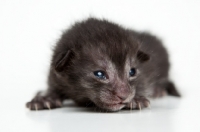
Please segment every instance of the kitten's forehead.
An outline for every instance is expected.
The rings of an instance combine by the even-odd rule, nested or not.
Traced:
[[[120,78],[124,78],[125,74],[125,70],[126,71],[131,68],[130,67],[130,63],[132,62],[135,57],[138,50],[138,42],[128,34],[124,34],[120,32],[120,33],[116,31],[111,34],[111,33],[106,36],[106,34],[102,34],[98,35],[101,37],[95,37],[90,39],[82,45],[81,46],[81,50],[80,54],[81,58],[87,62],[93,68],[90,70],[105,70],[112,76],[119,76]]]
[[[97,60],[96,61],[97,65],[102,68],[102,69],[106,71],[106,72],[109,76],[111,80],[117,80],[115,79],[120,80],[118,79],[122,80],[125,79],[128,73],[128,72],[131,68],[131,64],[135,62],[135,58],[132,56],[133,57],[127,56],[123,61],[119,59],[119,62],[116,62],[111,59],[107,56],[105,54],[104,58]]]

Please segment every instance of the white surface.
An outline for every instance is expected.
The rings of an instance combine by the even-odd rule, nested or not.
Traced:
[[[76,131],[99,132],[141,131],[170,132],[181,132],[185,131],[200,132],[200,126],[199,122],[200,116],[200,88],[199,84],[200,72],[200,7],[200,1],[196,0],[165,0],[161,1],[151,0],[107,1],[88,1],[79,1],[75,0],[71,1],[61,0],[52,1],[48,0],[15,0],[11,1],[1,0],[0,3],[0,100],[0,132],[60,132],[65,131],[72,132]],[[36,91],[46,88],[46,81],[52,47],[61,33],[61,31],[71,25],[74,21],[89,17],[87,16],[103,17],[127,27],[143,31],[149,31],[161,38],[170,53],[171,61],[172,65],[171,70],[171,77],[174,81],[184,97],[180,99],[169,97],[157,100],[151,102],[151,109],[145,109],[141,111],[121,111],[117,113],[103,113],[85,108],[78,107],[72,102],[68,101],[65,108],[48,111],[31,112],[25,108],[25,103],[31,99]]]

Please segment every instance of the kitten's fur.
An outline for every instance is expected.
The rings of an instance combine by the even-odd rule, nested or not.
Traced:
[[[50,70],[47,93],[42,96],[39,92],[32,101],[27,103],[27,107],[31,109],[31,110],[61,107],[63,100],[67,98],[73,99],[77,103],[84,106],[89,104],[93,104],[102,109],[113,111],[117,111],[123,108],[137,108],[147,107],[149,103],[148,97],[157,97],[162,96],[167,93],[177,96],[180,96],[173,84],[169,81],[168,76],[169,67],[168,54],[160,41],[156,37],[146,33],[140,33],[123,28],[116,24],[109,22],[106,20],[99,20],[94,18],[90,18],[84,21],[75,23],[71,28],[64,32],[60,39],[55,47]],[[95,76],[93,72],[98,70],[105,71],[107,79],[100,79]],[[136,68],[136,75],[131,77],[128,75],[131,68]]]

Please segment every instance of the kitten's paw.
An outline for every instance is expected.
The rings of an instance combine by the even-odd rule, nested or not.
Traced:
[[[35,97],[31,100],[32,101],[26,103],[26,107],[30,109],[31,110],[37,110],[50,109],[48,110],[52,109],[62,107],[62,100],[61,100],[58,98],[57,98],[50,96],[37,96]]]
[[[144,97],[140,97],[142,96],[133,98],[132,102],[128,103],[126,107],[124,108],[129,109],[137,109],[141,110],[141,109],[146,107],[150,107],[150,101]]]
[[[159,87],[155,87],[154,90],[153,96],[151,97],[156,98],[162,97],[166,95],[167,95],[167,93],[166,89]]]

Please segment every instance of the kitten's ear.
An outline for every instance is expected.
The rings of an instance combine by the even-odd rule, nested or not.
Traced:
[[[72,50],[68,50],[68,51],[64,53],[60,53],[56,59],[55,62],[55,69],[57,72],[61,72],[69,65],[71,61],[74,56],[74,52]]]
[[[137,58],[140,62],[144,62],[149,60],[150,58],[151,57],[147,54],[141,51],[138,51],[137,54]]]

